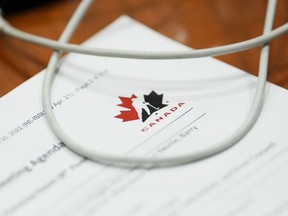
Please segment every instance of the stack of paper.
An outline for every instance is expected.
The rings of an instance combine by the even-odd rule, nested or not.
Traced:
[[[288,214],[288,135],[287,131],[288,113],[288,91],[268,83],[265,103],[261,116],[251,131],[235,146],[216,156],[190,164],[171,168],[146,170],[136,169],[132,170],[107,167],[87,160],[75,154],[56,138],[47,125],[41,103],[41,87],[44,73],[40,73],[0,99],[0,215],[50,215],[73,215],[168,216],[176,215],[239,216],[275,216]],[[181,60],[138,60],[95,57],[70,53],[64,60],[53,87],[53,110],[64,130],[75,140],[92,149],[102,152],[119,155],[156,156],[181,154],[208,147],[234,133],[249,112],[257,79],[242,71],[212,58]],[[89,40],[85,45],[106,48],[153,51],[184,50],[190,49],[160,35],[127,17],[121,17],[101,32]]]

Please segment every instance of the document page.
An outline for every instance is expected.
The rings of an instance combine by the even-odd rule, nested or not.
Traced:
[[[195,162],[170,168],[130,169],[110,167],[93,162],[72,152],[66,145],[57,139],[47,124],[41,102],[41,92],[43,72],[41,72],[0,99],[0,215],[63,216],[117,215],[122,216],[172,216],[176,215],[219,216],[283,216],[288,214],[288,91],[269,83],[267,85],[264,106],[257,122],[250,132],[233,147],[215,156]],[[255,91],[257,78],[243,71],[212,58],[177,60],[139,60],[99,57],[76,54],[69,54],[63,59],[54,83],[52,93],[52,108],[60,124],[70,137],[92,151],[121,156],[160,157],[173,156],[208,148],[232,135],[240,126],[249,112]],[[122,16],[89,40],[83,45],[100,48],[152,51],[171,51],[191,49],[163,36],[126,16]]]

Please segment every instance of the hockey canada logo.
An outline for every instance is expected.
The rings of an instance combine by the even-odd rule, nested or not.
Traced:
[[[137,120],[141,119],[143,123],[144,122],[154,113],[160,110],[168,105],[163,103],[163,94],[159,95],[154,91],[151,91],[151,93],[143,96],[144,100],[140,98],[133,94],[132,95],[131,97],[119,97],[122,103],[117,105],[124,108],[127,110],[122,110],[119,115],[115,116],[115,118],[123,119],[122,120],[123,122]]]
[[[125,122],[137,120],[141,120],[143,124],[141,131],[145,132],[164,122],[168,118],[174,113],[181,109],[186,103],[180,102],[176,104],[170,105],[169,106],[168,102],[163,103],[163,94],[158,94],[154,91],[151,91],[149,95],[137,96],[133,94],[129,97],[119,97],[121,103],[117,105],[121,107],[125,110],[121,110],[119,115],[115,116],[115,118],[122,119],[122,122]]]

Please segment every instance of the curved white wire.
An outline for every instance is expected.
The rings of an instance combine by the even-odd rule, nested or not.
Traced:
[[[261,51],[258,82],[253,102],[249,113],[245,120],[236,132],[222,142],[216,143],[211,148],[204,150],[200,150],[179,156],[163,157],[155,157],[151,158],[130,156],[118,156],[99,153],[81,145],[70,138],[61,127],[57,121],[51,109],[51,96],[50,94],[52,85],[60,55],[60,52],[55,51],[49,63],[45,76],[43,84],[43,104],[47,120],[51,128],[58,138],[65,143],[67,147],[78,154],[97,162],[115,166],[127,167],[141,167],[145,168],[150,167],[156,167],[173,166],[186,163],[208,157],[221,152],[234,145],[250,130],[256,121],[260,113],[263,102],[267,72],[269,49],[269,45],[264,45]],[[60,39],[61,43],[68,40],[78,22],[91,2],[91,0],[83,0],[79,7],[73,16]],[[264,32],[264,36],[270,32],[272,28],[276,4],[277,0],[270,0],[268,4]]]
[[[202,49],[198,49],[187,51],[154,52],[140,51],[122,50],[106,49],[94,48],[88,47],[65,43],[62,41],[56,41],[30,34],[16,29],[7,23],[4,19],[0,13],[0,32],[25,41],[47,47],[56,50],[92,55],[101,56],[123,58],[146,59],[178,59],[195,58],[211,56],[217,56],[241,51],[255,47],[260,46],[267,43],[280,36],[288,32],[288,23],[281,26],[274,30],[255,38],[248,40],[232,44],[217,47]]]

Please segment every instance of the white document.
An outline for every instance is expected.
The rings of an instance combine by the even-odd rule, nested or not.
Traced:
[[[170,168],[145,170],[139,169],[122,169],[104,166],[85,159],[72,152],[56,138],[47,125],[41,103],[41,87],[44,73],[40,73],[2,98],[0,104],[0,215],[58,216],[62,215],[77,216],[83,215],[156,216],[188,215],[219,216],[282,216],[288,214],[288,91],[271,84],[267,85],[266,99],[261,116],[251,131],[235,146],[222,153],[207,159],[181,166]],[[236,131],[249,111],[255,90],[257,78],[226,64],[212,58],[206,58],[186,60],[135,60],[97,57],[75,54],[70,54],[64,59],[52,89],[53,110],[63,128],[72,138],[97,151],[119,155],[163,156],[180,154],[207,147],[226,138]],[[188,48],[158,34],[139,23],[123,16],[88,41],[85,46],[133,50],[187,50]]]

